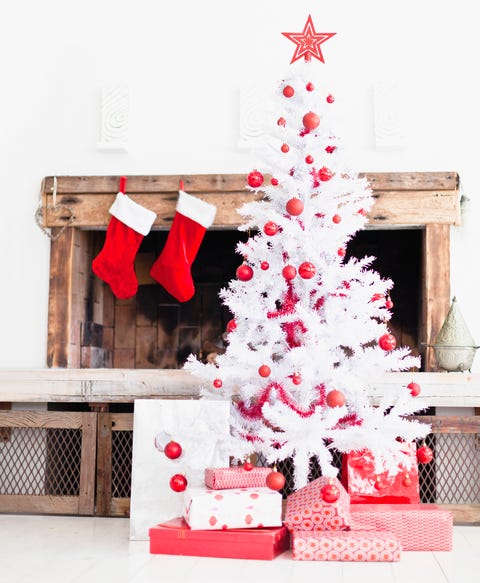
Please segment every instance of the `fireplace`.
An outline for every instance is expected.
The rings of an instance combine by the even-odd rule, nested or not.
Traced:
[[[130,197],[158,214],[154,229],[143,241],[136,260],[139,291],[131,300],[116,300],[107,285],[93,275],[90,263],[102,247],[109,218],[108,210],[118,189],[119,177],[58,177],[55,200],[53,196],[54,177],[47,177],[43,183],[44,226],[52,229],[47,366],[52,367],[81,368],[158,369],[181,368],[186,357],[192,352],[204,359],[213,358],[223,347],[223,334],[230,315],[221,304],[218,293],[233,276],[242,259],[235,252],[236,242],[247,235],[237,230],[240,218],[236,209],[255,195],[245,190],[245,175],[160,176],[134,176],[128,178],[127,191]],[[422,370],[435,370],[434,356],[427,345],[432,343],[450,306],[449,226],[459,222],[458,176],[454,173],[368,173],[367,177],[373,189],[376,202],[369,216],[368,228],[358,234],[349,246],[348,253],[357,256],[372,255],[378,258],[372,265],[382,276],[393,279],[392,299],[395,305],[390,326],[400,344],[410,346],[413,352],[424,354]],[[214,225],[206,234],[192,269],[196,289],[195,298],[181,305],[149,277],[149,268],[163,247],[173,218],[180,179],[184,179],[186,191],[216,205],[218,210]]]

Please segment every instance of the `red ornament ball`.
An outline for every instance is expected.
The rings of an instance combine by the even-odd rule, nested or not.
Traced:
[[[269,366],[264,364],[265,365],[261,365],[258,370],[258,373],[261,377],[266,378],[271,374],[271,370]]]
[[[243,264],[237,268],[236,273],[237,278],[241,281],[246,281],[244,282],[251,280],[253,276],[253,271],[252,269],[249,265]]]
[[[221,379],[217,378],[213,380],[213,386],[218,389],[222,387],[223,383]]]
[[[295,385],[300,385],[302,381],[302,378],[300,374],[298,373],[294,373],[292,376],[292,383]]]
[[[283,143],[281,147],[281,151],[284,153],[288,153],[290,148],[289,148],[288,144],[284,143]]]
[[[312,164],[314,161],[314,160],[313,156],[309,155],[308,154],[305,158],[305,162],[308,164]]]
[[[324,166],[318,171],[318,176],[321,181],[329,181],[333,176],[333,172],[328,168]]]
[[[344,406],[346,401],[345,396],[342,392],[336,389],[333,389],[327,394],[326,398],[326,402],[329,407],[340,407]]]
[[[314,277],[316,273],[316,269],[314,264],[310,262],[303,262],[299,267],[298,274],[304,279],[310,279]]]
[[[402,485],[407,488],[411,486],[412,482],[412,481],[408,473],[406,473],[402,480]]]
[[[303,201],[298,198],[294,197],[289,200],[286,204],[286,209],[289,214],[293,216],[297,216],[301,214],[302,213],[304,209],[304,205]]]
[[[179,458],[182,453],[182,448],[180,444],[172,440],[164,446],[164,453],[167,458],[171,459],[175,459]]]
[[[308,82],[306,85],[306,90],[310,92],[312,92],[314,89],[314,84],[312,82]]]
[[[294,97],[293,96],[295,92],[293,87],[289,85],[286,85],[283,90],[283,95],[288,98]]]
[[[325,150],[327,153],[331,154],[336,150],[336,146],[335,146],[330,145],[326,147]]]
[[[326,97],[326,101],[331,104],[332,103],[335,101],[334,96],[330,94]]]
[[[261,269],[265,271],[269,269],[269,263],[266,261],[262,261],[260,265]]]
[[[176,474],[171,477],[169,484],[171,489],[176,492],[181,492],[185,491],[186,488],[188,483],[187,479],[184,475],[180,474]]]
[[[244,470],[248,472],[252,470],[253,468],[253,464],[250,462],[248,461],[243,464],[243,466]]]
[[[278,117],[277,124],[278,126],[285,127],[286,123],[286,122],[285,118],[281,117],[279,119]]]
[[[257,188],[261,186],[263,184],[264,178],[263,174],[256,170],[254,170],[248,174],[247,179],[248,185],[253,188]]]
[[[395,306],[394,305],[393,301],[389,298],[388,298],[385,303],[385,307],[390,310],[391,309]]]
[[[346,254],[346,252],[345,248],[339,248],[337,251],[338,256],[344,258]]]
[[[380,478],[377,478],[374,483],[374,488],[378,491],[382,490],[384,488],[384,484],[381,480]]]
[[[278,179],[277,179],[273,177],[272,177],[270,182],[273,186],[277,186],[279,183]]]
[[[380,347],[386,352],[394,350],[396,347],[396,339],[394,335],[389,333],[386,333],[379,338],[378,342]]]
[[[264,233],[268,236],[273,236],[277,233],[279,229],[278,225],[274,222],[273,221],[269,221],[264,225],[263,229]]]
[[[295,278],[296,276],[297,271],[296,271],[295,267],[291,266],[292,265],[288,265],[283,268],[282,273],[283,277],[287,280],[291,280]]]
[[[416,455],[418,463],[426,464],[427,463],[431,462],[433,458],[433,452],[428,446],[424,445],[417,449]]]
[[[233,332],[237,327],[237,323],[235,319],[232,319],[228,321],[227,326],[227,332]]]
[[[337,214],[335,214],[334,216],[333,214],[332,220],[335,224],[339,224],[341,221],[341,216]]]
[[[303,123],[305,128],[309,130],[313,130],[317,128],[320,124],[320,120],[319,116],[315,113],[311,111],[309,112],[303,116]]]
[[[266,484],[268,488],[278,491],[282,489],[285,485],[285,479],[284,475],[280,472],[274,470],[268,474],[266,478]]]
[[[410,391],[410,394],[414,397],[418,396],[419,395],[421,391],[421,386],[414,382],[412,382],[408,384],[407,387]]]
[[[338,500],[340,496],[340,492],[337,486],[333,484],[327,484],[320,489],[320,494],[323,501],[328,503],[332,503]]]

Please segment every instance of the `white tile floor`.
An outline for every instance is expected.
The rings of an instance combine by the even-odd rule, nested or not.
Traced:
[[[454,526],[454,547],[452,552],[404,552],[399,563],[346,563],[293,561],[288,551],[273,561],[254,561],[158,555],[150,555],[148,541],[129,541],[129,519],[80,517],[0,515],[0,583],[210,583],[305,583],[309,581],[327,583],[480,583],[480,526]]]

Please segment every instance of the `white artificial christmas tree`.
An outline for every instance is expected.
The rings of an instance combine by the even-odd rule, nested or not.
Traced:
[[[323,475],[334,476],[339,472],[332,462],[332,450],[346,452],[368,448],[374,455],[377,471],[395,474],[399,463],[411,464],[400,450],[402,443],[425,437],[430,430],[428,425],[406,418],[426,406],[403,385],[373,404],[368,395],[371,382],[385,372],[407,370],[420,364],[407,347],[398,348],[387,326],[391,316],[386,299],[393,284],[370,268],[373,257],[345,260],[347,243],[366,223],[373,200],[369,184],[344,157],[341,143],[335,133],[335,98],[324,88],[311,82],[311,54],[318,59],[319,45],[329,38],[316,33],[304,28],[305,43],[297,48],[295,61],[305,55],[305,63],[297,63],[277,88],[272,133],[261,163],[247,177],[248,189],[265,194],[262,200],[246,203],[239,211],[246,220],[239,229],[252,234],[246,242],[238,244],[237,250],[244,258],[236,277],[219,295],[234,317],[228,324],[227,350],[212,363],[203,364],[191,355],[184,367],[202,380],[204,398],[228,399],[232,401],[231,429],[232,433],[231,454],[240,460],[255,452],[263,455],[270,464],[290,458],[294,461],[295,490],[307,484],[311,457],[317,459]]]

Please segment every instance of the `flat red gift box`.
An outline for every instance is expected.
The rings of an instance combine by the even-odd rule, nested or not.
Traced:
[[[385,562],[390,561],[399,561],[401,557],[402,546],[397,537],[392,532],[366,531],[320,531],[296,531],[292,533],[292,555],[294,560],[339,561]]]
[[[207,468],[205,471],[205,485],[210,488],[215,489],[222,489],[254,487],[266,487],[266,478],[272,470],[267,467],[254,467],[249,471],[245,470],[242,465],[237,467],[221,468]]]
[[[352,530],[387,530],[393,532],[399,539],[404,551],[448,551],[452,550],[453,524],[453,516],[450,512],[439,507],[434,504],[351,504]]]
[[[290,531],[329,530],[347,530],[350,526],[350,497],[338,479],[325,477],[322,476],[311,482],[306,486],[294,492],[287,497],[286,508],[284,523]],[[322,487],[330,483],[337,487],[340,495],[337,501],[330,503],[323,501],[321,494]]]
[[[284,526],[269,528],[218,530],[191,530],[182,518],[176,518],[150,528],[149,533],[151,554],[162,554],[188,556],[200,556],[222,558],[233,558],[267,560],[272,560],[276,557],[290,548],[290,535],[288,529]]]
[[[353,451],[343,456],[342,461],[342,474],[341,479],[343,484],[350,496],[351,502],[356,504],[363,503],[383,503],[416,504],[420,503],[418,471],[418,465],[416,457],[416,446],[414,442],[403,444],[402,449],[409,460],[411,467],[407,467],[407,464],[399,464],[397,475],[391,476],[386,473],[375,474],[374,456],[369,450]]]

